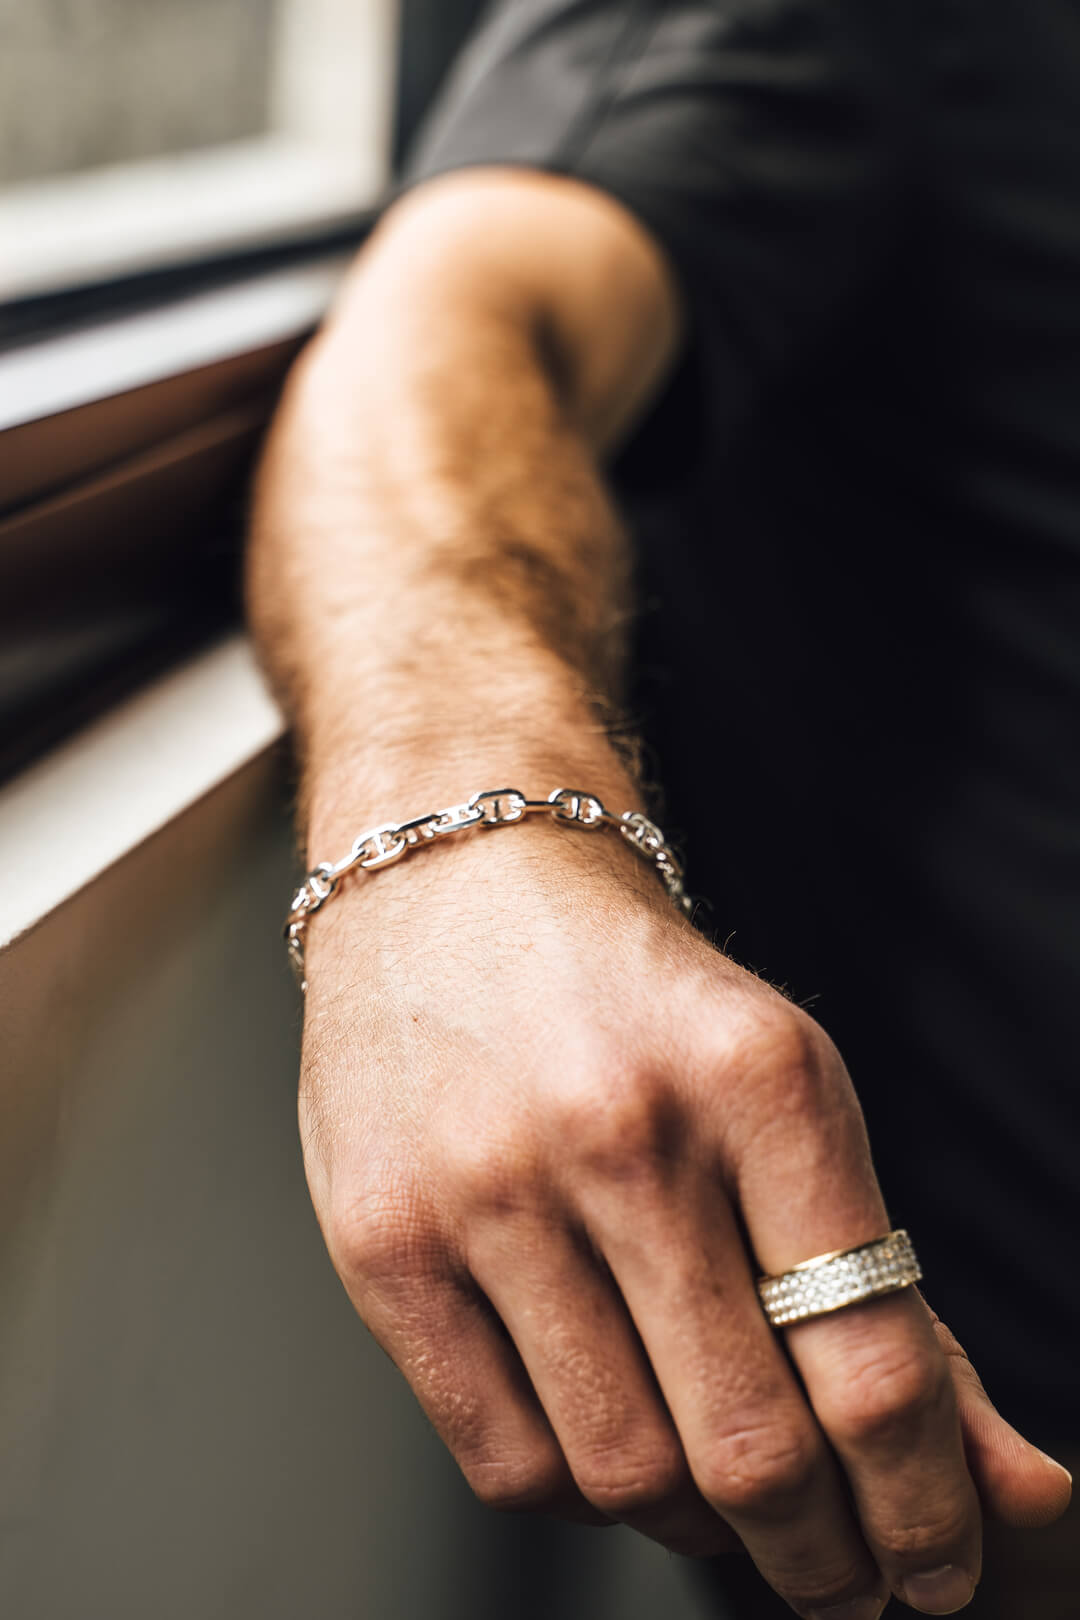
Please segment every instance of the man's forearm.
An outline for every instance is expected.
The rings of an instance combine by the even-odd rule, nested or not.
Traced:
[[[565,838],[542,816],[511,833],[439,841],[456,878],[434,852],[363,883],[311,929],[299,1115],[308,1183],[332,1260],[361,1317],[396,1362],[482,1500],[596,1520],[616,1517],[677,1550],[714,1554],[734,1530],[768,1580],[799,1615],[878,1616],[889,1591],[930,1612],[951,1612],[970,1595],[979,1567],[980,1511],[973,1470],[991,1504],[1031,1521],[1061,1513],[1069,1481],[1002,1424],[912,1290],[792,1325],[779,1346],[751,1278],[864,1244],[890,1229],[854,1092],[836,1048],[806,1014],[707,945],[614,839]],[[627,549],[597,473],[596,452],[649,394],[671,309],[658,257],[605,205],[559,189],[545,287],[514,247],[514,229],[534,230],[549,190],[520,180],[483,217],[499,239],[476,260],[467,231],[433,279],[421,253],[369,252],[342,312],[294,378],[263,464],[251,561],[253,621],[305,752],[312,857],[337,857],[361,825],[433,809],[476,787],[584,785],[619,809],[636,790],[605,737],[592,694],[616,699],[627,604]]]
[[[358,268],[338,314],[297,367],[271,436],[259,480],[249,573],[251,613],[263,656],[295,723],[315,821],[335,822],[344,779],[352,814],[379,813],[380,793],[443,794],[541,770],[589,772],[588,784],[620,790],[622,773],[605,736],[600,709],[617,702],[629,603],[628,550],[585,434],[573,424],[573,400],[560,390],[532,310],[509,294],[487,303],[465,287],[437,292],[422,269],[403,287],[398,262],[376,249]],[[527,790],[550,785],[533,777],[522,781]]]

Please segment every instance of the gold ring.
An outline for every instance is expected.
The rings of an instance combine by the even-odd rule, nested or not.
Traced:
[[[775,1328],[828,1314],[864,1301],[904,1289],[918,1281],[923,1275],[907,1232],[901,1228],[868,1243],[816,1256],[779,1275],[761,1277],[756,1286],[767,1317]]]

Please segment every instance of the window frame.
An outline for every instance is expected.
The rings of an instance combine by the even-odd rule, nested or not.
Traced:
[[[39,298],[185,263],[298,241],[347,225],[374,205],[389,175],[393,147],[400,0],[281,0],[276,17],[270,72],[268,130],[264,135],[191,151],[26,181],[0,189],[0,304]]]

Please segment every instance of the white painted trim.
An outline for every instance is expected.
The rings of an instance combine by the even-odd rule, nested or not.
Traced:
[[[271,69],[271,130],[266,136],[217,147],[32,181],[0,190],[0,301],[47,292],[219,251],[241,248],[343,219],[375,203],[388,175],[393,95],[397,0],[285,0],[279,11]]]
[[[279,738],[285,725],[259,674],[247,639],[238,633],[160,679],[83,730],[0,790],[0,949],[12,941]]]
[[[264,139],[29,183],[0,192],[0,301],[62,289],[221,251],[238,249],[349,218],[374,202],[384,178],[374,150],[341,151],[327,145],[275,135]]]
[[[270,121],[273,130],[301,139],[354,150],[367,150],[380,176],[388,172],[395,91],[394,67],[399,23],[399,0],[279,0],[272,51]]]
[[[251,278],[240,284],[173,302],[161,308],[101,323],[88,330],[49,339],[0,356],[0,431],[102,399],[302,334],[314,327],[325,313],[349,258],[345,255],[327,258],[309,267],[299,267]]]

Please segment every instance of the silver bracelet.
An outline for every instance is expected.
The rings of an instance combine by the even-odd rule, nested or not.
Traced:
[[[594,830],[606,825],[615,828],[633,849],[656,870],[671,900],[688,916],[694,909],[694,900],[685,892],[681,865],[659,828],[641,812],[630,811],[618,816],[608,811],[598,798],[577,789],[557,788],[545,799],[531,800],[514,788],[477,792],[465,802],[400,823],[385,823],[358,834],[347,854],[336,863],[322,862],[312,869],[294,895],[284,930],[289,956],[303,991],[307,986],[304,971],[304,937],[310,917],[336,894],[344,877],[353,870],[373,871],[388,865],[442,837],[473,827],[485,829],[520,821],[530,814],[547,813],[556,823]]]

